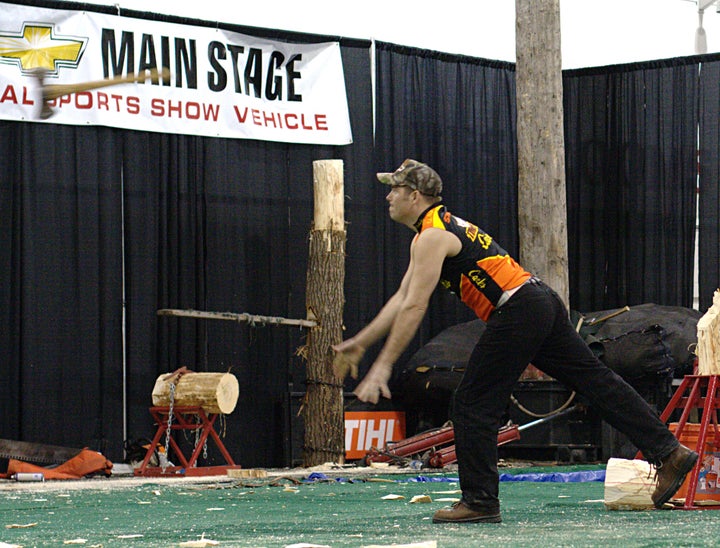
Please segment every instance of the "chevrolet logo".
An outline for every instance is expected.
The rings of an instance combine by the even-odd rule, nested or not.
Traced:
[[[57,75],[59,68],[64,67],[76,68],[81,58],[87,43],[87,38],[71,36],[60,36],[54,34],[54,25],[31,23],[25,23],[21,32],[17,34],[6,34],[0,33],[0,63],[17,65],[24,75],[29,75],[36,69],[45,69],[48,75]]]

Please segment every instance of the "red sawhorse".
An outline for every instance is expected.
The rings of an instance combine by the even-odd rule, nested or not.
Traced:
[[[720,442],[718,426],[717,410],[720,405],[718,390],[720,386],[720,375],[698,375],[694,374],[685,376],[660,417],[661,421],[667,422],[673,412],[677,409],[683,409],[674,432],[675,438],[680,439],[686,427],[691,412],[696,409],[701,410],[701,420],[698,427],[696,447],[689,447],[696,451],[700,457],[690,473],[684,502],[681,508],[686,510],[697,509],[720,509],[720,500],[703,500],[701,504],[696,501],[698,479],[702,470],[706,444],[711,427],[714,443]],[[635,458],[643,458],[639,451]]]
[[[240,469],[241,465],[236,465],[215,430],[214,425],[218,414],[207,414],[201,406],[174,406],[171,413],[170,407],[164,406],[156,406],[148,408],[158,427],[143,461],[139,467],[134,470],[134,476],[175,476],[179,475],[192,476],[221,475],[226,474],[228,469]],[[149,466],[149,462],[162,437],[167,436],[168,424],[171,431],[178,430],[199,431],[200,433],[191,456],[186,458],[177,442],[171,436],[167,437],[169,446],[173,451],[173,458],[178,461],[181,465],[163,466]],[[197,466],[197,460],[209,438],[212,438],[227,464],[216,466]]]

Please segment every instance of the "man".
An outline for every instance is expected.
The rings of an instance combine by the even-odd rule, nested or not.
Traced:
[[[358,366],[367,348],[386,336],[385,344],[354,392],[361,401],[377,403],[380,397],[391,398],[388,382],[395,362],[413,338],[425,314],[432,292],[438,283],[458,295],[487,325],[470,357],[466,370],[453,398],[452,414],[462,496],[459,502],[434,514],[433,522],[501,522],[498,494],[497,435],[500,421],[516,381],[529,363],[583,395],[608,423],[625,434],[657,468],[657,486],[651,498],[658,509],[674,495],[699,456],[679,443],[641,396],[620,377],[598,360],[572,326],[565,305],[553,290],[514,261],[486,232],[450,213],[441,201],[442,181],[438,174],[426,164],[407,158],[394,173],[378,173],[379,181],[390,186],[387,198],[390,218],[418,233],[411,243],[409,264],[399,288],[370,323],[356,335],[333,347],[336,353],[333,370],[342,379],[350,372],[356,379]]]

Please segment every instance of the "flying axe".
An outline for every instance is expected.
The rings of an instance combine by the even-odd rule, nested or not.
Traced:
[[[42,69],[38,69],[34,73],[38,81],[42,94],[42,104],[40,114],[40,119],[46,119],[52,116],[54,112],[47,102],[74,93],[112,86],[127,83],[131,83],[142,82],[148,79],[157,80],[158,76],[164,80],[168,80],[170,76],[170,71],[166,67],[160,70],[156,69],[147,70],[143,71],[139,74],[132,73],[124,76],[119,76],[99,80],[83,82],[72,84],[46,85],[44,82],[46,70]]]

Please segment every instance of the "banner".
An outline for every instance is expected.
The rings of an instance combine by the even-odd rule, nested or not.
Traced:
[[[76,125],[97,125],[157,132],[309,144],[348,145],[352,138],[339,42],[300,44],[271,41],[220,29],[160,22],[88,12],[46,9],[0,2],[0,119]],[[43,102],[43,89],[49,98],[54,92],[67,94]],[[54,88],[59,85],[76,87]]]

